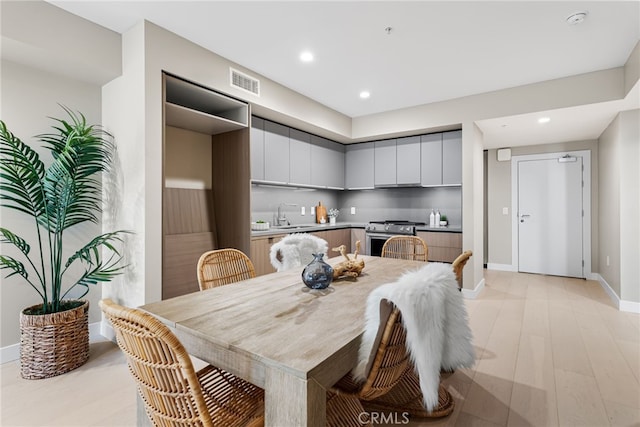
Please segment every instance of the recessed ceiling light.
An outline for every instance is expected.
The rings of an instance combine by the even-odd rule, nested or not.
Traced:
[[[308,51],[305,51],[301,53],[299,59],[303,62],[309,62],[313,61],[314,57],[312,53]]]
[[[538,119],[538,123],[542,124],[550,122],[551,119],[548,117],[542,117]]]
[[[359,95],[361,99],[366,99],[370,97],[370,92],[366,91],[361,91]]]
[[[582,23],[585,19],[587,17],[588,13],[587,11],[579,11],[571,14],[566,18],[566,22],[570,25],[576,25]]]

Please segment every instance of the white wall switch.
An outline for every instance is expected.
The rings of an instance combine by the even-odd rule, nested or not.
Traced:
[[[356,207],[351,207],[350,211],[351,215],[355,215],[356,213]]]
[[[504,215],[508,215],[509,213],[509,208],[507,207],[503,207],[502,210],[502,214]]]
[[[315,206],[312,206],[310,211],[310,215],[315,215]]]
[[[305,212],[306,209],[305,206],[302,206],[301,209],[301,214],[303,217],[306,213]]]

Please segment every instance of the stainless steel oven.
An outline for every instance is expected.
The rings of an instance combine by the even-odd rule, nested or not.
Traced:
[[[400,220],[386,220],[384,221],[371,221],[367,226],[365,230],[366,241],[365,248],[367,255],[380,256],[382,251],[382,247],[388,238],[394,235],[416,235],[416,225],[424,225],[424,223]]]

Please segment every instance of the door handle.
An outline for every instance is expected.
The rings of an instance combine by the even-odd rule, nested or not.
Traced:
[[[525,218],[528,218],[532,216],[529,214],[523,214],[519,216],[521,217],[520,222],[523,223]]]

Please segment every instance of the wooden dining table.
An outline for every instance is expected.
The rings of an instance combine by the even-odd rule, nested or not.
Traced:
[[[365,260],[365,267],[360,277],[334,280],[326,290],[311,290],[304,285],[301,278],[302,267],[275,273],[207,290],[144,305],[142,309],[154,315],[170,327],[191,355],[234,374],[264,389],[265,393],[265,425],[282,427],[293,426],[326,426],[326,391],[353,368],[357,362],[358,350],[365,323],[364,313],[368,294],[379,285],[397,280],[404,272],[418,268],[425,263],[366,256],[359,256]],[[341,256],[326,260],[332,266],[345,259]],[[138,409],[139,425],[144,425],[144,411]]]

